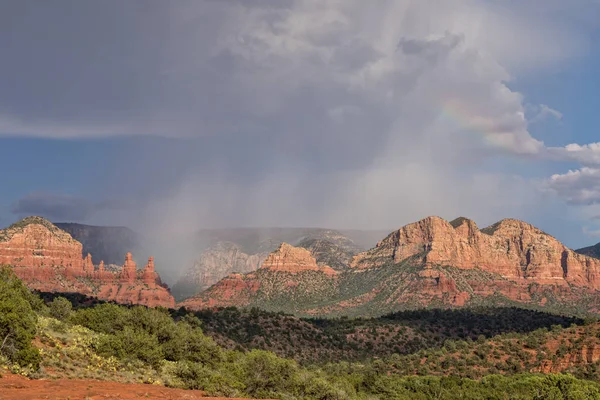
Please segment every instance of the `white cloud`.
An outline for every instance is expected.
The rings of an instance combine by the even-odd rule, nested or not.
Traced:
[[[548,151],[551,156],[559,160],[573,161],[585,165],[600,165],[600,142],[596,143],[581,145],[574,143],[568,145],[564,147],[552,147],[548,148]]]
[[[575,170],[570,170],[564,174],[554,174],[547,182],[547,187],[554,191],[560,196],[565,199],[568,203],[576,205],[587,205],[600,203],[600,169],[596,168],[585,167]]]

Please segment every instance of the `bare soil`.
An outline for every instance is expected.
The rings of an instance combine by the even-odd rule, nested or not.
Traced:
[[[72,379],[42,380],[31,380],[22,376],[3,372],[0,381],[0,400],[38,400],[42,399],[63,400],[94,400],[149,399],[165,399],[174,400],[178,399],[191,400],[199,399],[206,400],[222,400],[226,398],[205,397],[202,391],[174,389],[156,385],[140,384],[128,384],[103,381]]]

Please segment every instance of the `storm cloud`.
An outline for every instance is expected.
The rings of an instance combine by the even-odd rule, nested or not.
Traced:
[[[391,228],[432,213],[450,218],[464,213],[486,223],[505,216],[524,217],[539,212],[542,192],[513,166],[556,160],[585,164],[596,163],[596,144],[549,147],[531,134],[526,112],[529,106],[540,110],[533,119],[562,115],[550,105],[528,105],[523,95],[511,88],[511,80],[563,64],[584,53],[590,44],[584,30],[598,14],[597,5],[578,12],[564,2],[548,1],[542,10],[537,2],[383,0],[373,3],[360,0],[212,1],[41,1],[19,0],[4,5],[0,18],[0,48],[4,49],[0,72],[0,135],[62,138],[139,137],[125,158],[114,160],[115,165],[97,185],[97,190],[133,203],[126,221],[144,229],[165,232],[211,226],[254,225],[310,225],[361,228]],[[72,197],[30,195],[16,202],[13,211],[19,214],[41,210],[54,217],[94,220],[95,201]]]

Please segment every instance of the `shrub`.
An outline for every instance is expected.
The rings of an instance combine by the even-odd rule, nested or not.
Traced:
[[[120,331],[113,335],[102,335],[96,347],[99,354],[107,357],[114,356],[120,359],[140,360],[156,367],[164,357],[162,349],[159,345],[157,337],[148,333],[143,330],[135,330],[130,327],[125,327],[124,331]]]
[[[254,350],[244,355],[241,361],[242,379],[246,386],[246,393],[251,396],[259,398],[271,398],[276,397],[278,393],[289,391],[294,385],[294,376],[298,370],[298,366],[294,361],[280,358],[274,354],[269,352],[258,350]]]
[[[17,277],[9,267],[0,267],[0,355],[4,355],[12,362],[22,366],[30,366],[34,369],[39,369],[40,357],[39,351],[31,344],[36,331],[37,316],[31,305],[39,305],[36,299]]]
[[[61,321],[65,321],[68,320],[72,313],[72,305],[70,301],[63,297],[58,297],[48,304],[50,316]]]

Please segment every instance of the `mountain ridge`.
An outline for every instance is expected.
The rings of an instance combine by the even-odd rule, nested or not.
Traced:
[[[261,268],[250,274],[232,274],[203,292],[179,304],[194,309],[219,306],[261,307],[270,311],[284,311],[304,315],[366,315],[371,316],[383,313],[423,307],[460,307],[471,304],[532,304],[541,307],[575,308],[589,312],[598,312],[600,305],[597,294],[600,287],[600,260],[576,253],[545,232],[523,221],[507,218],[480,230],[473,220],[462,217],[449,222],[439,217],[428,217],[396,230],[377,243],[375,247],[353,257],[348,270],[331,276],[313,271],[301,272],[293,276],[287,271],[271,271]],[[293,306],[286,305],[289,299]]]

